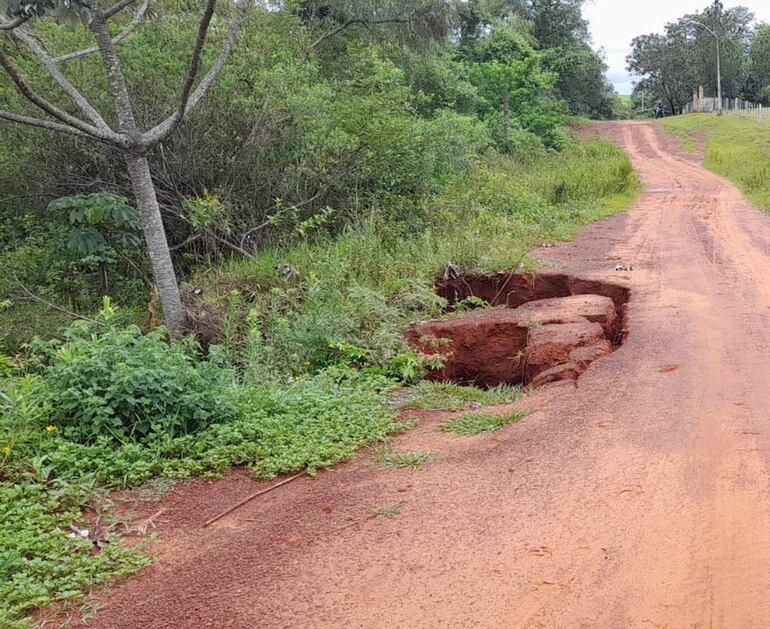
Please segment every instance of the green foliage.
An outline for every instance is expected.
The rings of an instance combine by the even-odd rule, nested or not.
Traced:
[[[587,43],[583,42],[546,50],[543,54],[543,67],[557,76],[556,88],[567,104],[571,114],[598,119],[608,119],[624,117],[617,111],[614,90],[605,75],[607,67],[603,59]]]
[[[474,413],[466,413],[440,425],[437,429],[443,432],[450,432],[459,436],[472,436],[494,432],[522,420],[525,415],[519,412],[500,414],[495,414],[480,412]]]
[[[82,522],[79,504],[83,497],[77,485],[55,485],[53,489],[45,483],[32,482],[22,483],[0,482],[0,516],[4,525],[0,529],[0,626],[9,628],[30,626],[23,619],[24,613],[57,601],[68,602],[81,597],[83,592],[112,580],[130,575],[148,564],[150,560],[140,552],[132,551],[118,543],[110,544],[95,557],[92,553],[93,545],[92,540],[68,537],[71,525]]]
[[[524,397],[521,388],[504,385],[485,390],[472,387],[460,386],[452,383],[423,381],[409,391],[409,396],[401,407],[405,409],[420,409],[453,410],[475,406],[493,406],[513,403]]]
[[[508,98],[513,126],[536,135],[548,146],[562,148],[564,138],[559,129],[565,120],[565,107],[556,97],[555,87],[558,76],[543,69],[541,54],[535,51],[525,35],[512,29],[500,27],[493,30],[488,37],[479,39],[459,51],[466,63],[468,82],[475,86],[480,97],[476,107],[480,115],[497,127],[495,138],[499,147],[506,148],[506,135],[511,131],[499,128],[503,113],[503,100],[505,94]]]
[[[765,25],[759,28],[752,42],[749,53],[750,75],[746,85],[750,92],[746,95],[749,99],[763,102],[766,106],[770,101],[770,26]]]
[[[683,16],[674,22],[667,24],[664,32],[641,35],[633,40],[631,54],[628,59],[629,70],[643,78],[636,85],[635,94],[649,96],[649,103],[659,99],[664,102],[670,114],[678,114],[691,99],[694,88],[702,84],[710,96],[717,96],[716,45],[715,33],[719,36],[723,98],[734,98],[743,94],[747,86],[751,84],[749,58],[747,54],[754,32],[754,16],[746,7],[738,6],[724,9],[721,2],[715,2],[702,12]]]
[[[67,331],[63,342],[54,342],[48,351],[47,364],[42,371],[52,405],[51,420],[68,438],[81,443],[92,443],[105,436],[119,442],[144,440],[155,433],[177,436],[194,433],[214,422],[232,418],[235,409],[227,389],[233,378],[211,355],[207,361],[196,355],[196,348],[189,343],[168,342],[162,329],[143,335],[137,327],[121,328],[115,325],[113,312],[108,306],[96,321],[76,323]]]
[[[339,369],[279,386],[240,389],[236,415],[189,435],[174,437],[172,425],[168,432],[153,432],[145,441],[118,443],[110,435],[81,443],[79,432],[60,428],[54,423],[60,412],[58,399],[50,396],[60,383],[51,374],[59,355],[46,353],[38,359],[55,362],[40,375],[0,381],[0,515],[3,519],[0,543],[0,626],[23,626],[22,613],[54,601],[73,601],[94,586],[134,572],[149,562],[141,548],[127,549],[116,538],[97,556],[91,555],[91,540],[68,538],[69,526],[84,522],[83,510],[103,488],[134,487],[155,478],[182,479],[196,475],[219,476],[235,465],[249,466],[259,478],[305,469],[313,474],[317,469],[344,461],[369,442],[381,440],[397,428],[385,394],[394,386],[386,378]],[[176,351],[163,339],[151,334],[141,348],[150,353],[149,364],[160,354],[171,360],[165,373],[169,378],[179,367]],[[102,347],[122,331],[94,333],[95,342]],[[76,345],[83,335],[79,328],[74,334]],[[181,370],[190,370],[185,360]]]
[[[695,133],[706,138],[705,165],[708,169],[728,179],[740,188],[753,203],[770,212],[770,169],[768,165],[770,157],[770,128],[766,123],[731,115],[721,116],[706,114],[695,114],[662,120],[660,124],[663,130],[686,138]]]
[[[131,206],[124,197],[105,193],[60,198],[49,204],[48,209],[53,215],[67,212],[70,224],[77,230],[70,234],[65,244],[68,250],[82,257],[96,256],[100,262],[105,262],[112,245],[124,248],[138,247],[142,242],[139,233],[141,229],[141,219],[137,210]]]
[[[0,299],[9,299],[13,305],[0,321],[0,335],[10,339],[9,346],[16,348],[34,336],[25,331],[33,324],[30,313],[41,322],[40,335],[48,335],[61,325],[62,315],[30,302],[27,290],[76,312],[98,309],[101,294],[113,293],[116,302],[124,306],[141,304],[148,292],[144,279],[147,262],[142,256],[136,211],[121,198],[102,193],[75,198],[62,198],[41,209],[0,213],[0,265],[4,269],[0,281]]]

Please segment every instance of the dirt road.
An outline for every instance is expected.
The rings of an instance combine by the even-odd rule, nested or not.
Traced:
[[[374,469],[363,460],[345,465],[311,480],[300,480],[251,504],[207,530],[199,526],[206,518],[254,489],[243,476],[187,488],[171,502],[156,566],[109,594],[91,627],[375,628],[492,627],[516,628],[767,627],[770,622],[770,423],[770,217],[752,208],[735,188],[675,151],[650,123],[608,123],[602,129],[627,150],[644,180],[645,192],[632,212],[591,227],[574,243],[543,251],[554,263],[584,276],[626,283],[633,291],[628,317],[630,334],[624,347],[591,367],[576,386],[563,385],[538,393],[526,402],[534,412],[522,423],[490,436],[461,440],[429,431],[430,421],[403,438],[404,447],[432,449],[440,458],[418,471]],[[397,518],[368,518],[371,508],[403,503]],[[634,265],[632,273],[613,272],[617,259]]]

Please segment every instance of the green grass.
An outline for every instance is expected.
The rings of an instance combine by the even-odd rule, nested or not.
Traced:
[[[0,309],[0,349],[4,348],[9,351],[15,350],[36,336],[47,338],[54,336],[73,319],[67,315],[56,311],[38,303],[20,303],[6,309]]]
[[[418,469],[427,463],[435,459],[435,454],[431,452],[416,451],[408,452],[400,451],[390,446],[383,446],[377,452],[375,456],[376,464],[380,467],[388,469],[400,469],[405,468]]]
[[[436,382],[422,381],[409,391],[409,397],[400,408],[406,409],[451,410],[466,408],[472,406],[496,406],[516,402],[525,395],[521,388],[507,385],[502,385],[486,390],[444,382]]]
[[[687,136],[682,138],[682,148],[685,152],[692,153],[696,152],[697,148],[697,143],[695,139],[691,136]]]
[[[481,412],[467,413],[442,424],[438,427],[438,430],[455,434],[459,436],[472,436],[494,432],[512,424],[517,423],[525,417],[525,414],[519,412],[500,414],[496,414]]]
[[[671,134],[686,138],[695,133],[701,134],[705,137],[706,145],[704,164],[706,168],[728,179],[741,189],[752,202],[764,210],[770,211],[770,118],[763,123],[736,115],[728,114],[720,117],[714,114],[692,114],[690,115],[667,118],[659,123],[662,129]]]

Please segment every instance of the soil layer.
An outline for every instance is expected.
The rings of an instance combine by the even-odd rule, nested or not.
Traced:
[[[444,367],[430,374],[430,379],[441,382],[446,381],[492,388],[500,384],[537,386],[563,380],[576,380],[592,362],[612,352],[612,340],[621,338],[626,304],[618,308],[612,298],[597,294],[579,294],[566,297],[553,297],[526,302],[517,307],[502,307],[482,310],[418,324],[406,332],[406,338],[423,356],[440,358]],[[526,276],[526,281],[546,285],[538,275]],[[593,283],[612,292],[618,292],[616,287],[606,284]],[[486,276],[487,283],[496,284],[499,275]],[[510,274],[505,286],[522,276]],[[482,275],[473,279],[478,286],[483,286]]]
[[[548,387],[524,400],[531,413],[524,421],[489,436],[457,438],[431,430],[446,414],[422,413],[418,428],[398,439],[401,449],[434,451],[438,458],[418,470],[381,470],[366,457],[308,479],[301,479],[248,504],[208,529],[204,521],[261,486],[239,472],[215,483],[200,482],[181,488],[147,513],[166,508],[158,523],[157,563],[148,570],[100,598],[101,610],[87,626],[103,628],[436,628],[533,628],[766,627],[770,612],[770,448],[768,368],[770,353],[770,217],[753,208],[733,186],[681,155],[648,121],[598,125],[629,152],[647,187],[639,202],[629,213],[592,226],[573,242],[540,251],[540,256],[570,274],[633,289],[627,316],[628,338],[617,351],[593,364],[575,385]],[[401,505],[396,517],[372,517],[372,509]],[[613,271],[620,264],[631,264],[633,272]]]

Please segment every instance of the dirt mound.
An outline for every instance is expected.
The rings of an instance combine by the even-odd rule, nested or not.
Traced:
[[[600,324],[607,335],[611,336],[614,332],[618,316],[614,302],[610,298],[599,295],[575,295],[577,296],[545,299],[529,302],[522,305],[514,311],[528,317],[531,322],[545,325],[552,324],[578,322],[585,320]]]
[[[475,312],[443,320],[429,321],[415,326],[406,333],[407,338],[422,354],[442,356],[445,367],[432,375],[430,379],[489,387],[503,383],[540,385],[563,380],[575,380],[596,360],[611,353],[623,338],[625,306],[628,299],[627,289],[614,285],[577,279],[564,275],[544,275],[496,274],[487,276],[469,276],[441,284],[439,291],[453,303],[472,295],[485,299],[494,305],[511,304],[507,307]],[[572,293],[584,289],[584,294]]]
[[[566,379],[576,379],[588,366],[571,360],[572,354],[586,348],[593,348],[593,355],[598,356],[601,348],[610,348],[606,353],[610,353],[611,347],[600,324],[583,319],[575,322],[546,325],[532,330],[525,351],[525,381],[536,385]],[[560,367],[568,367],[556,373],[554,369]],[[556,377],[560,373],[564,377]]]

